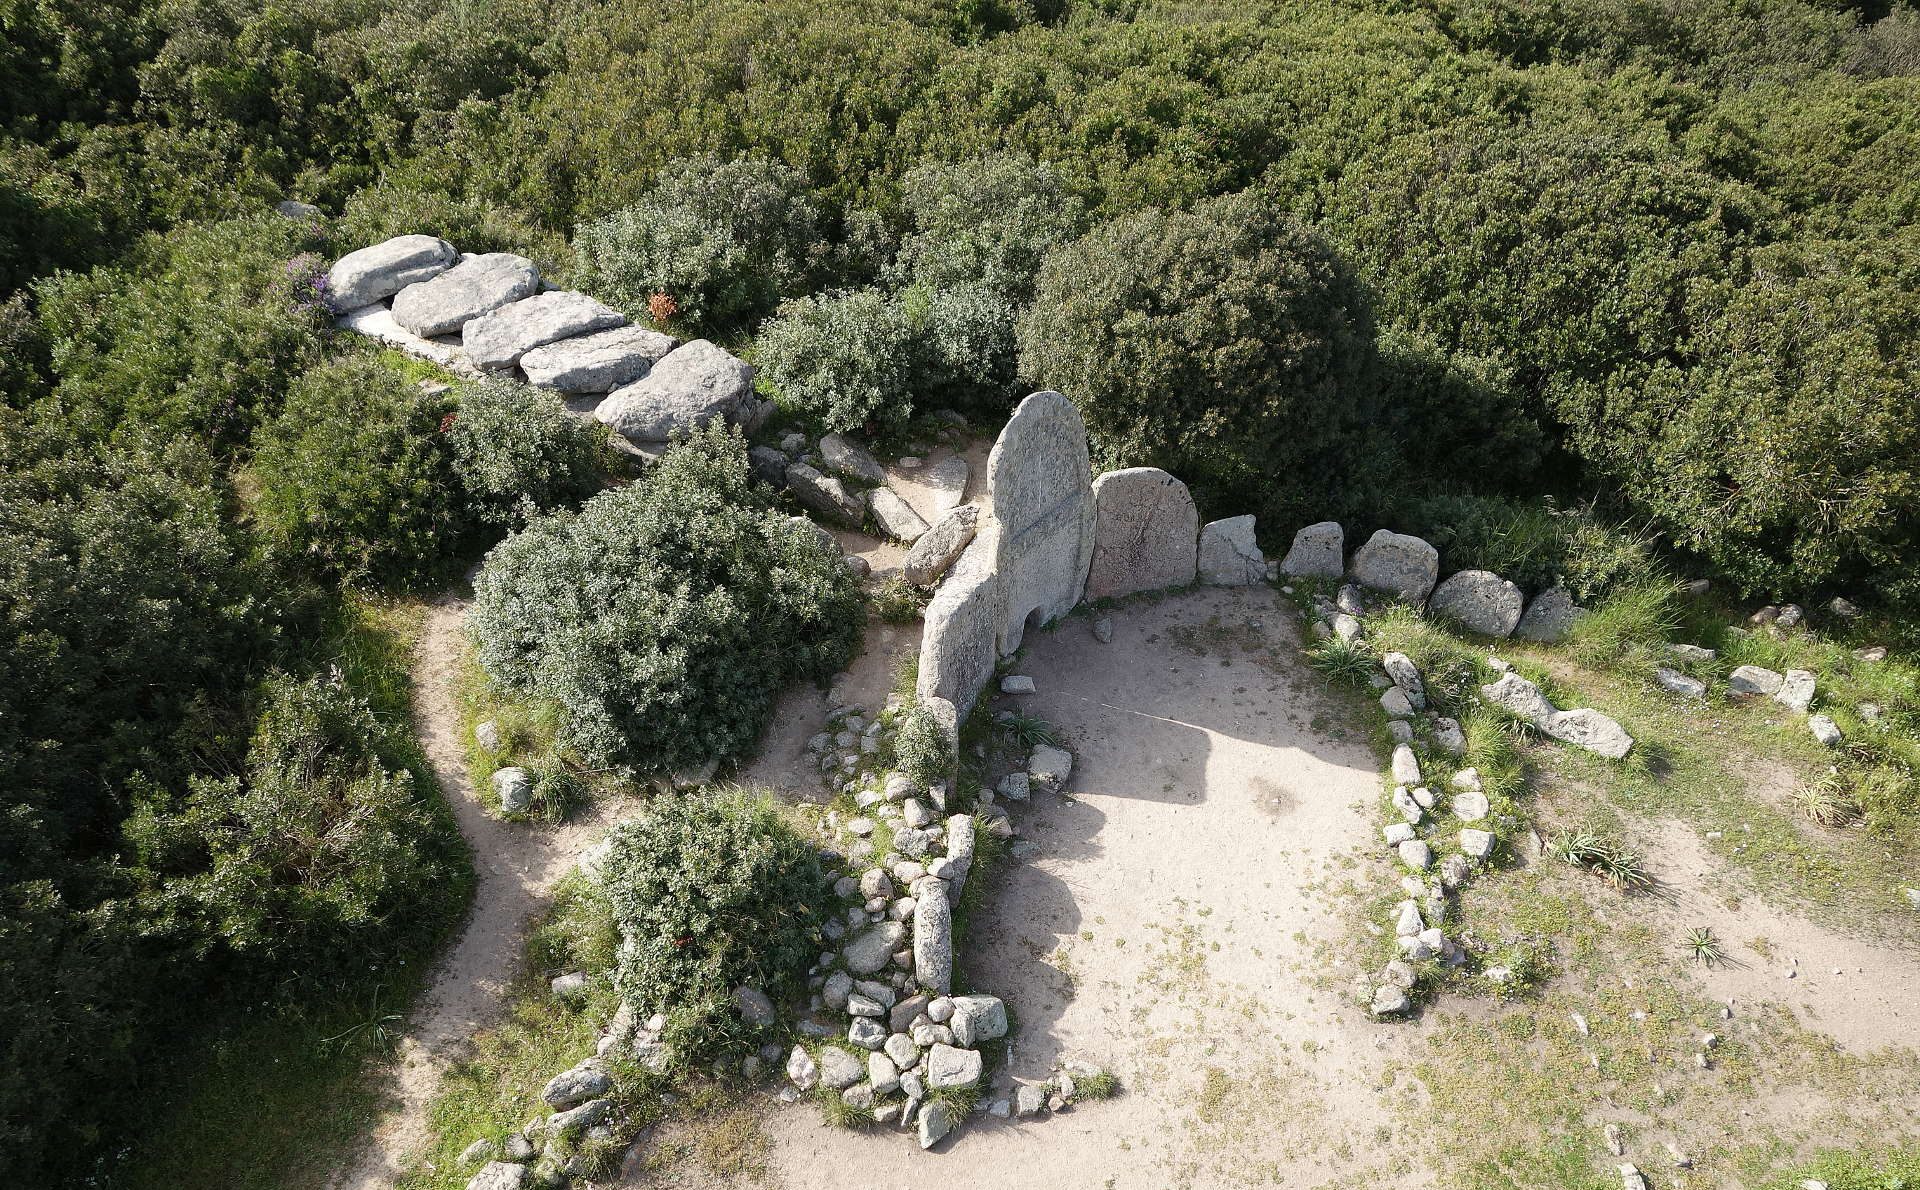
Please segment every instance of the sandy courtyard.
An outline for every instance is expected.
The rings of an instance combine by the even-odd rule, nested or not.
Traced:
[[[1032,636],[1018,671],[1034,675],[1040,693],[1007,702],[1056,725],[1079,757],[1068,798],[1042,795],[1012,815],[1036,854],[1004,870],[996,895],[973,925],[962,960],[965,981],[1005,997],[1016,1019],[1011,1075],[1043,1079],[1060,1059],[1077,1059],[1115,1071],[1126,1090],[1119,1098],[1034,1121],[997,1122],[983,1115],[928,1154],[899,1132],[832,1130],[809,1104],[769,1112],[769,1183],[793,1188],[904,1185],[930,1177],[977,1187],[1109,1187],[1119,1190],[1271,1184],[1324,1185],[1425,1185],[1424,1176],[1379,1160],[1395,1091],[1382,1072],[1414,1034],[1371,1024],[1340,992],[1353,971],[1334,968],[1343,887],[1372,882],[1367,803],[1379,791],[1374,759],[1304,667],[1290,620],[1269,589],[1195,592],[1114,612],[1114,641],[1098,644],[1084,618]]]

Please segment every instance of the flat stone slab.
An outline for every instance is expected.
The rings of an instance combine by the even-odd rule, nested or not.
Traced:
[[[470,374],[473,370],[463,353],[456,347],[422,338],[400,325],[384,303],[375,303],[349,312],[336,319],[336,326],[367,336],[396,349],[461,374]]]
[[[395,318],[401,325],[425,338],[457,332],[470,320],[537,293],[541,284],[540,270],[530,259],[510,253],[492,253],[468,256],[431,279],[410,285],[397,293],[391,306]]]
[[[752,394],[753,368],[709,340],[699,338],[671,352],[658,361],[644,377],[611,393],[595,410],[595,418],[632,442],[664,442],[738,413]]]
[[[334,263],[327,276],[327,301],[336,312],[347,312],[384,300],[410,285],[428,280],[451,267],[457,258],[457,253],[450,243],[435,237],[417,234],[400,236],[347,254]]]
[[[627,326],[577,336],[531,349],[520,358],[520,366],[531,385],[565,393],[606,393],[644,378],[656,363],[678,347],[679,340],[647,327]]]
[[[1088,599],[1112,598],[1192,584],[1197,572],[1198,511],[1185,483],[1160,468],[1142,467],[1104,473],[1091,485],[1095,511],[1094,545],[1085,595]]]
[[[807,464],[796,463],[788,466],[785,473],[787,486],[802,505],[849,528],[860,528],[866,508],[865,502],[849,491],[838,477],[825,475]]]
[[[488,369],[504,369],[516,365],[523,355],[534,348],[566,338],[625,325],[625,316],[585,294],[571,291],[550,291],[516,301],[466,323],[462,330],[462,345],[475,366]]]
[[[972,506],[961,506],[950,510],[913,544],[902,563],[902,577],[907,583],[917,586],[928,586],[941,577],[972,541],[977,530],[979,510]]]
[[[903,498],[886,487],[878,487],[868,493],[868,505],[874,520],[889,537],[910,544],[917,542],[928,530],[927,524]]]

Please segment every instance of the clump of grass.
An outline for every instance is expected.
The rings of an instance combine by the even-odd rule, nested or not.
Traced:
[[[1690,958],[1712,968],[1726,958],[1723,946],[1710,927],[1702,926],[1691,929],[1681,945]]]
[[[1057,730],[1045,720],[1037,716],[1016,713],[995,719],[995,730],[1003,742],[1028,749],[1041,745],[1058,746],[1060,741]]]
[[[1615,841],[1604,838],[1590,831],[1572,831],[1558,833],[1550,843],[1550,851],[1565,863],[1591,871],[1617,890],[1625,893],[1643,890],[1655,884],[1653,878],[1639,855]]]
[[[820,1107],[824,1122],[831,1126],[846,1128],[856,1128],[872,1122],[871,1114],[851,1106],[844,1100],[840,1091],[823,1086],[816,1089],[815,1098]]]
[[[1616,665],[1624,657],[1668,639],[1681,623],[1675,585],[1663,579],[1648,579],[1619,587],[1575,622],[1568,638],[1574,655],[1581,663],[1598,667]]]
[[[1317,643],[1309,651],[1310,664],[1333,681],[1358,687],[1366,685],[1375,667],[1375,658],[1369,646],[1363,640],[1347,640],[1333,635]]]
[[[1111,1072],[1100,1071],[1084,1076],[1076,1077],[1074,1081],[1076,1098],[1087,1101],[1100,1101],[1115,1097],[1121,1090],[1119,1080]]]
[[[1826,774],[1801,786],[1794,795],[1794,800],[1803,813],[1816,824],[1827,827],[1843,826],[1854,818],[1856,810],[1849,797],[1846,782],[1837,769],[1831,767]]]
[[[884,581],[868,598],[873,614],[883,622],[893,624],[909,624],[921,619],[926,603],[926,595],[896,576]]]

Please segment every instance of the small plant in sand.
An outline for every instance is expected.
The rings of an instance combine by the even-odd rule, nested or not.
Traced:
[[[1682,944],[1682,948],[1692,959],[1709,967],[1716,966],[1726,958],[1722,943],[1714,934],[1710,927],[1702,926],[1691,929]]]
[[[996,729],[1002,740],[1029,749],[1041,745],[1058,746],[1059,738],[1056,729],[1041,717],[1015,713],[996,720]]]
[[[1558,833],[1550,843],[1549,851],[1569,865],[1584,868],[1599,876],[1618,891],[1631,892],[1652,887],[1654,880],[1640,856],[1616,842],[1586,831],[1571,831]]]

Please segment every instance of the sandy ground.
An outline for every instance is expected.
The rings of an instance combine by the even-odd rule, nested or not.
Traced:
[[[610,820],[605,805],[556,829],[508,823],[487,816],[468,778],[454,690],[464,643],[462,629],[468,602],[463,595],[447,595],[430,607],[417,644],[413,672],[416,727],[424,750],[475,860],[476,886],[469,914],[456,941],[443,955],[409,1021],[388,1075],[390,1103],[386,1116],[367,1141],[327,1183],[331,1190],[378,1190],[392,1185],[409,1154],[427,1142],[426,1108],[445,1070],[465,1053],[470,1037],[498,1017],[519,956],[527,919],[544,904],[546,892],[604,831]]]
[[[1697,925],[1711,928],[1725,948],[1729,959],[1712,967],[1689,964],[1709,997],[1743,1009],[1766,1001],[1784,1007],[1807,1029],[1829,1036],[1842,1051],[1862,1056],[1893,1047],[1910,1047],[1909,1023],[1920,1018],[1910,1003],[1912,989],[1920,986],[1920,961],[1908,950],[1836,931],[1773,905],[1749,891],[1729,894],[1717,863],[1692,828],[1670,819],[1648,825],[1648,853],[1660,856],[1661,889],[1635,908],[1664,920],[1663,933],[1678,938]]]
[[[1043,1121],[1000,1123],[982,1116],[927,1155],[901,1134],[830,1129],[810,1105],[768,1111],[770,1185],[844,1189],[856,1168],[863,1186],[957,1179],[970,1187],[1215,1187],[1276,1179],[1282,1184],[1324,1184],[1335,1165],[1372,1187],[1427,1185],[1424,1174],[1388,1169],[1369,1137],[1392,1122],[1382,1070],[1414,1044],[1414,1031],[1377,1029],[1339,992],[1353,972],[1331,969],[1322,954],[1347,927],[1330,887],[1342,884],[1374,829],[1368,807],[1379,790],[1375,759],[1361,740],[1328,733],[1318,684],[1301,663],[1293,629],[1269,590],[1197,592],[1116,612],[1114,642],[1098,644],[1081,618],[1032,637],[1023,665],[1041,690],[1020,704],[1060,728],[1079,756],[1069,798],[1046,796],[1013,812],[1021,834],[1039,848],[1033,860],[1010,867],[974,925],[962,961],[970,983],[1005,996],[1018,1021],[1010,1064],[1013,1077],[1043,1079],[1064,1058],[1113,1069],[1126,1093]]]

